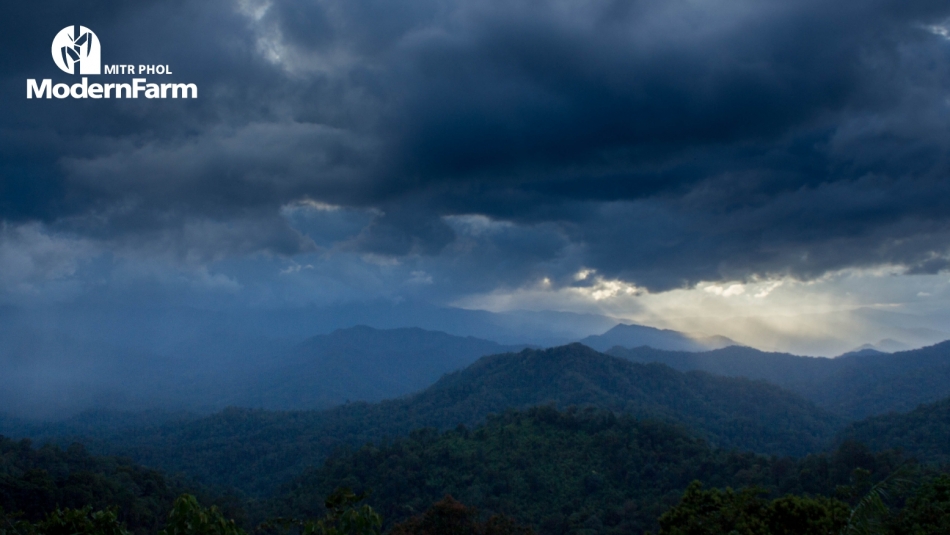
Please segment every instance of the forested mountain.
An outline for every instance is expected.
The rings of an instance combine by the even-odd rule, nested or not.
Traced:
[[[846,418],[855,420],[892,411],[908,411],[922,403],[929,403],[950,395],[950,340],[933,346],[890,354],[875,352],[861,352],[834,358],[804,357],[778,353],[768,353],[745,347],[731,347],[700,353],[663,351],[645,347],[631,349],[616,347],[609,350],[609,354],[637,362],[659,362],[682,371],[701,370],[724,376],[763,379],[798,393],[822,407]]]
[[[459,424],[473,426],[490,414],[542,404],[593,406],[633,415],[681,423],[721,447],[745,449],[772,454],[804,454],[825,446],[842,422],[796,395],[764,383],[742,379],[715,377],[701,372],[681,373],[660,364],[641,365],[596,352],[579,343],[546,350],[530,350],[485,357],[464,370],[445,376],[427,390],[405,398],[373,404],[353,403],[325,411],[273,412],[232,408],[207,418],[166,424],[130,431],[118,431],[94,443],[99,451],[126,454],[145,464],[194,475],[207,484],[234,486],[261,496],[299,473],[304,467],[321,463],[332,450],[341,445],[359,445],[370,440],[401,436],[418,427],[452,428]]]
[[[21,438],[29,438],[37,443],[56,442],[62,443],[65,437],[107,437],[125,432],[133,432],[145,428],[153,428],[164,424],[177,425],[202,418],[199,414],[181,412],[147,411],[124,412],[117,411],[88,411],[65,419],[52,421],[36,420],[26,420],[8,416],[0,415],[0,435]]]
[[[692,337],[677,331],[633,324],[618,324],[603,334],[588,336],[579,342],[601,352],[616,346],[631,348],[646,346],[662,350],[695,352],[712,350],[740,344],[724,336],[698,337]]]
[[[678,515],[712,515],[718,522],[735,525],[739,515],[748,521],[777,523],[786,528],[817,521],[815,506],[829,501],[815,496],[835,496],[844,514],[875,484],[902,468],[902,458],[890,451],[872,455],[861,444],[845,441],[835,451],[798,459],[773,457],[715,448],[679,426],[594,408],[557,410],[551,405],[520,411],[508,410],[471,429],[461,425],[452,430],[418,429],[403,437],[338,451],[320,466],[301,472],[275,496],[262,500],[249,500],[233,495],[198,493],[198,500],[181,492],[195,493],[178,480],[119,458],[91,456],[77,443],[63,450],[51,445],[37,449],[27,440],[16,442],[0,437],[0,532],[15,534],[123,534],[125,528],[142,535],[164,528],[169,535],[268,533],[293,533],[319,518],[323,527],[350,525],[379,526],[378,510],[389,527],[415,516],[397,532],[409,535],[464,533],[493,535],[638,533],[657,527],[657,519],[674,504]],[[919,504],[899,511],[896,525],[922,526],[945,525],[934,515],[947,510],[949,479],[931,480],[911,499]],[[709,487],[745,488],[741,503],[717,500],[694,503],[682,491],[697,480]],[[783,495],[782,518],[772,518],[756,499]],[[474,511],[445,496],[451,494],[493,520],[477,523]],[[471,531],[438,529],[447,521],[453,526],[466,518]],[[314,533],[379,533],[375,529],[318,530]],[[344,487],[372,490],[367,504]],[[428,509],[427,519],[416,515]],[[720,534],[709,529],[695,533]],[[668,514],[664,526],[673,525]]]
[[[287,410],[302,410],[328,407],[351,401],[375,401],[402,396],[426,388],[446,373],[463,368],[483,356],[523,348],[502,345],[473,337],[462,337],[416,328],[380,330],[365,326],[358,326],[313,337],[287,352],[274,357],[272,366],[249,378],[231,401],[232,405]]]
[[[939,344],[910,351],[862,356],[846,356],[841,358],[841,369],[821,385],[815,385],[813,391],[805,395],[831,411],[857,419],[897,411],[909,411],[924,403],[932,403],[950,395],[950,340]]]
[[[180,482],[170,481],[159,472],[136,465],[125,459],[91,456],[80,444],[73,444],[64,450],[50,444],[36,449],[29,440],[15,441],[0,436],[0,512],[22,512],[25,519],[36,521],[58,508],[80,508],[88,506],[100,510],[113,506],[118,507],[119,520],[135,533],[153,533],[163,524],[174,499],[186,489]],[[5,533],[7,526],[0,525],[0,533]]]
[[[722,535],[727,534],[758,535],[847,535],[855,534],[896,535],[941,535],[950,533],[950,477],[945,474],[914,474],[900,468],[895,478],[878,482],[869,490],[869,484],[850,484],[839,488],[835,497],[809,495],[801,496],[790,494],[773,499],[763,496],[759,489],[752,487],[737,489],[704,489],[699,482],[692,482],[677,506],[663,514],[659,519],[660,529],[658,535]],[[853,473],[861,479],[868,474],[858,470]]]
[[[716,377],[703,373],[680,373],[664,365],[639,365],[596,352],[579,343],[545,350],[527,350],[514,354],[495,355],[483,358],[465,370],[449,375],[411,400],[409,407],[427,407],[452,416],[446,420],[464,423],[478,421],[488,413],[552,402],[560,406],[594,406],[639,416],[656,417],[685,424],[703,433],[719,445],[772,453],[807,452],[820,446],[827,432],[837,424],[837,420],[799,397],[769,385],[746,380]]]
[[[368,501],[390,524],[419,513],[447,493],[487,514],[501,513],[537,527],[542,535],[564,533],[629,534],[655,528],[657,517],[676,503],[690,482],[698,479],[708,486],[737,488],[754,485],[776,494],[801,493],[833,495],[839,486],[849,484],[855,468],[861,468],[873,480],[886,476],[900,460],[886,455],[873,456],[850,442],[831,455],[818,455],[799,460],[766,457],[714,448],[677,427],[657,421],[637,420],[608,411],[592,410],[559,412],[549,406],[522,412],[510,411],[494,417],[475,429],[459,428],[441,434],[433,430],[417,430],[406,438],[336,454],[322,467],[308,471],[287,486],[280,502],[285,512],[302,511],[308,516],[320,515],[319,498],[339,484],[373,489]]]
[[[922,462],[946,464],[950,464],[950,397],[935,403],[923,405],[907,413],[894,413],[870,418],[852,424],[840,434],[843,439],[856,440],[866,444],[873,450],[898,449]]]
[[[744,377],[752,379],[762,379],[800,393],[816,382],[824,380],[840,368],[842,362],[834,359],[798,356],[785,353],[775,353],[765,352],[749,347],[735,346],[704,352],[668,351],[647,347],[630,348],[615,346],[608,350],[607,354],[640,363],[661,363],[681,371],[702,370],[716,375],[732,377]]]

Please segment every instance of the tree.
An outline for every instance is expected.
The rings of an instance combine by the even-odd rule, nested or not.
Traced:
[[[891,532],[895,534],[910,535],[928,535],[938,533],[950,533],[950,475],[945,474],[930,480],[923,484],[900,512],[896,521],[891,527]]]
[[[382,524],[382,518],[368,505],[356,505],[367,497],[367,493],[356,494],[351,489],[344,487],[339,487],[326,498],[324,505],[327,512],[324,517],[318,520],[303,521],[291,518],[276,518],[263,523],[257,528],[257,532],[262,533],[284,532],[299,533],[303,535],[379,535]]]
[[[80,509],[57,509],[49,514],[41,521],[33,523],[5,515],[0,508],[0,535],[129,535],[129,533],[118,519],[116,507],[104,510],[92,512],[92,508],[88,506]]]
[[[326,500],[325,505],[328,512],[324,519],[304,523],[303,535],[379,535],[382,524],[382,518],[368,505],[364,504],[358,507],[355,505],[367,497],[366,493],[355,494],[348,488],[342,487],[335,490]]]
[[[659,520],[661,535],[838,535],[848,524],[850,510],[846,504],[838,500],[822,497],[803,497],[788,495],[769,502],[762,497],[764,491],[753,488],[746,488],[739,491],[714,489],[704,490],[700,482],[694,481],[686,490],[679,504],[662,515]]]
[[[478,515],[475,509],[464,505],[448,495],[441,500],[432,505],[426,512],[393,527],[389,535],[442,535],[446,534],[459,535],[532,535],[533,531],[529,528],[516,524],[512,518],[501,515],[495,515],[484,522],[478,522]]]
[[[201,506],[193,495],[184,494],[177,498],[169,515],[167,524],[165,529],[159,532],[159,535],[247,535],[244,531],[237,526],[234,520],[225,518],[215,505],[208,508]]]

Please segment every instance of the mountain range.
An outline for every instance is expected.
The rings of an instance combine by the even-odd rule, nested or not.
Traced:
[[[525,346],[503,346],[494,342],[473,337],[462,337],[416,328],[405,328],[382,330],[361,325],[313,337],[274,357],[271,365],[263,366],[235,390],[239,393],[228,401],[229,405],[285,410],[300,410],[330,407],[352,401],[378,401],[410,394],[431,385],[443,375],[463,368],[483,356],[521,349]]]
[[[158,307],[153,310],[117,310],[95,301],[54,311],[26,310],[8,306],[0,308],[0,408],[17,416],[37,418],[61,417],[92,409],[190,411],[209,414],[229,406],[286,409],[323,408],[348,401],[372,401],[409,394],[483,355],[534,345],[544,347],[578,340],[603,352],[617,345],[629,348],[646,346],[673,351],[703,352],[737,343],[722,336],[706,337],[636,325],[617,325],[617,320],[603,315],[521,311],[499,313],[410,303],[376,302],[325,308],[306,307],[292,310],[228,312],[179,307]],[[430,332],[444,331],[443,341],[408,347],[394,334],[391,343],[372,341],[388,332],[411,330],[417,324]],[[365,347],[353,343],[342,352],[335,345],[354,324],[364,324]],[[878,411],[874,406],[870,412],[843,410],[854,417]]]
[[[629,348],[615,347],[609,350],[609,354],[635,362],[648,363],[662,363],[681,371],[700,370],[723,376],[762,379],[792,391],[849,420],[856,420],[893,411],[908,411],[923,403],[929,403],[950,396],[950,340],[928,347],[889,354],[873,351],[846,354],[836,358],[804,357],[781,353],[769,353],[746,347],[730,347],[706,352],[664,351],[646,347]]]
[[[823,455],[800,461],[715,448],[675,426],[594,409],[558,411],[549,406],[495,415],[476,428],[461,427],[441,433],[420,429],[406,437],[333,455],[324,465],[304,472],[284,488],[278,500],[284,515],[303,510],[310,516],[321,515],[320,500],[340,484],[356,489],[373,489],[367,501],[390,525],[416,514],[447,494],[477,509],[482,515],[505,514],[537,527],[540,534],[633,534],[656,530],[659,516],[676,503],[690,482],[698,480],[709,487],[739,487],[749,485],[788,492],[808,490],[827,493],[848,479],[834,481],[827,472],[849,473],[853,467],[845,454],[831,464]],[[831,469],[822,474],[808,468],[817,461]],[[433,532],[447,535],[459,532],[445,530]]]
[[[136,428],[114,426],[111,431],[67,437],[61,440],[81,439],[97,452],[128,456],[146,465],[193,475],[206,484],[233,486],[255,495],[265,495],[309,466],[319,464],[337,447],[403,435],[419,427],[451,428],[460,424],[475,425],[489,414],[546,404],[558,406],[593,406],[639,417],[673,422],[718,446],[779,455],[799,455],[824,448],[844,422],[805,399],[767,383],[737,378],[718,377],[702,372],[682,373],[660,364],[639,364],[600,353],[578,343],[545,350],[532,349],[483,357],[466,369],[446,375],[427,389],[407,397],[375,403],[349,403],[329,410],[283,412],[232,408],[208,417],[173,421]],[[46,426],[47,436],[68,434]]]
[[[933,403],[922,405],[907,413],[891,413],[874,417],[849,425],[841,434],[841,440],[852,440],[865,444],[874,451],[896,449],[925,463],[934,463],[946,466],[950,465],[950,397]]]
[[[5,337],[6,347],[0,342],[0,407],[10,414],[33,417],[75,413],[83,409],[188,411],[207,414],[231,406],[277,409],[319,409],[351,401],[375,401],[405,395],[429,386],[444,374],[464,367],[482,356],[520,349],[525,345],[509,346],[486,340],[412,328],[382,330],[358,325],[294,343],[219,333],[223,341],[213,352],[194,347],[167,356],[143,350],[123,348],[85,340],[72,334],[53,337],[22,333]]]
[[[677,331],[666,329],[659,329],[647,326],[620,323],[601,335],[591,335],[579,341],[583,344],[602,352],[617,346],[631,348],[646,346],[662,350],[697,352],[723,348],[742,344],[723,336],[693,337]]]
[[[769,353],[734,345],[710,351],[666,351],[644,346],[629,348],[614,346],[606,355],[579,343],[547,349],[519,348],[488,341],[413,328],[384,330],[360,326],[317,336],[274,353],[241,379],[215,387],[223,396],[216,402],[239,406],[206,416],[182,413],[89,413],[60,422],[39,424],[10,418],[0,419],[0,432],[13,436],[48,437],[64,443],[77,438],[99,453],[126,455],[149,466],[190,474],[207,484],[237,487],[253,495],[266,495],[308,466],[320,464],[336,448],[401,436],[421,427],[449,429],[459,425],[475,426],[490,414],[542,405],[591,407],[672,423],[718,447],[748,450],[771,455],[800,455],[825,449],[847,422],[896,410],[908,410],[950,395],[950,342],[911,351],[888,354],[867,350],[832,359]],[[681,333],[623,325],[587,342],[683,340]],[[206,387],[200,374],[177,388]]]

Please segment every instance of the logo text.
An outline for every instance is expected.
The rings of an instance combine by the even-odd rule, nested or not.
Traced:
[[[27,99],[40,98],[55,98],[59,99],[72,98],[83,99],[138,98],[142,96],[149,99],[163,98],[198,98],[198,86],[193,83],[148,83],[146,78],[133,78],[131,84],[125,83],[88,83],[88,78],[83,77],[81,83],[69,85],[63,83],[53,84],[51,79],[45,79],[38,83],[36,79],[27,79],[26,95]]]

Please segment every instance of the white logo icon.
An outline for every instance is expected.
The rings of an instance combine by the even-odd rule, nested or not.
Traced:
[[[52,44],[52,55],[55,63],[61,70],[69,74],[75,74],[75,65],[79,64],[79,74],[86,75],[101,75],[101,64],[100,45],[97,37],[92,31],[85,27],[76,25],[64,28],[55,37]]]

